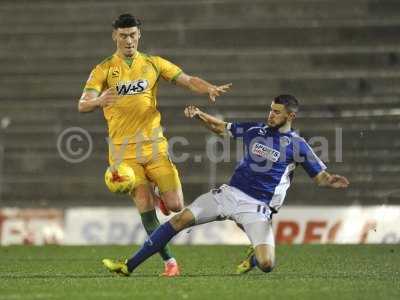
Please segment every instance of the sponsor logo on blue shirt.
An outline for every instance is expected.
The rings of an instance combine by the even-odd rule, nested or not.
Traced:
[[[251,152],[256,155],[274,162],[276,162],[279,160],[280,156],[280,152],[274,149],[262,144],[258,143],[254,143],[251,149]]]

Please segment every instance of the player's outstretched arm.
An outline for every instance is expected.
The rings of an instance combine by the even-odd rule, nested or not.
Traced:
[[[196,106],[190,105],[185,108],[184,113],[186,117],[191,118],[196,118],[200,120],[208,129],[215,133],[219,135],[224,135],[226,128],[227,123],[221,120],[202,111],[198,108]]]
[[[326,171],[321,171],[318,175],[314,177],[315,182],[320,186],[322,187],[339,188],[347,188],[350,183],[349,182],[347,178],[343,176],[334,174],[331,174]]]
[[[198,77],[192,76],[183,73],[176,79],[176,83],[181,86],[185,87],[199,94],[209,94],[209,99],[212,103],[216,101],[216,97],[221,95],[227,92],[232,85],[232,83],[230,83],[218,86],[212,84]]]
[[[106,107],[115,103],[117,99],[117,94],[115,88],[110,88],[105,91],[105,92],[100,95],[102,96],[98,96],[98,92],[94,91],[88,91],[83,93],[80,100],[79,99],[78,107],[78,111],[83,113],[84,112],[91,112],[98,108],[102,107]]]

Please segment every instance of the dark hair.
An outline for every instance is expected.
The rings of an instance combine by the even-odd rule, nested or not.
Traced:
[[[274,98],[274,101],[275,103],[284,105],[287,111],[290,112],[298,112],[299,108],[299,102],[294,96],[287,94],[288,95],[283,94],[285,95],[280,95]]]
[[[128,14],[122,14],[115,20],[112,23],[113,28],[116,29],[121,28],[138,27],[141,25],[141,21],[133,16],[133,15],[126,13]]]

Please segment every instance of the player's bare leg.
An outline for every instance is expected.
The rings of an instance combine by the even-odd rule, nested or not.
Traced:
[[[266,244],[262,244],[255,247],[255,256],[257,263],[257,265],[262,271],[267,273],[272,271],[275,265],[275,247]]]
[[[171,213],[171,212],[167,207],[161,197],[159,189],[155,184],[153,187],[153,195],[154,201],[156,206],[158,206],[160,210],[165,216],[169,216]]]
[[[156,206],[158,206],[162,213],[167,216],[170,215],[171,211],[174,212],[178,212],[182,210],[184,206],[183,194],[181,188],[175,191],[168,191],[161,194],[160,194],[159,190],[157,186],[153,186],[153,195],[154,201]]]
[[[275,244],[274,237],[270,221],[263,221],[259,222],[255,222],[243,224],[243,228],[253,245],[255,245],[254,247],[250,247],[247,252],[246,257],[237,267],[236,274],[243,274],[248,272],[252,270],[256,266],[264,272],[271,272],[274,267],[275,263]]]
[[[182,189],[180,188],[174,191],[168,191],[161,194],[161,198],[164,203],[167,207],[170,210],[174,212],[178,212],[182,210],[184,205],[184,203]]]
[[[185,209],[180,213],[171,218],[169,222],[170,222],[172,226],[176,231],[180,231],[184,229],[192,226],[195,225],[195,218],[191,211],[189,209]]]
[[[149,237],[153,231],[158,228],[160,224],[156,214],[155,207],[155,203],[153,195],[153,187],[149,184],[141,184],[135,188],[133,195],[131,195],[141,216],[143,225]],[[161,256],[164,261],[164,272],[160,275],[167,276],[176,276],[180,274],[179,267],[175,259],[174,259],[168,246],[167,246],[160,251]]]
[[[267,244],[261,244],[255,247],[251,246],[247,251],[246,255],[246,259],[241,262],[238,266],[236,272],[238,274],[243,274],[251,271],[254,267],[258,266],[260,270],[266,273],[271,272],[275,265],[275,247]]]
[[[136,206],[139,212],[140,213],[144,213],[149,211],[154,210],[155,206],[154,201],[150,187],[148,184],[143,184],[138,186],[136,186],[134,191],[131,195],[132,199]]]

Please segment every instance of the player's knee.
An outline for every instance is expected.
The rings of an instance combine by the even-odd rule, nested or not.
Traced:
[[[257,266],[258,264],[259,269],[266,273],[272,272],[273,269],[275,265],[274,264],[273,260],[269,259],[265,259],[265,260],[258,261]]]
[[[170,210],[173,212],[180,212],[183,208],[183,200],[179,193],[173,192],[166,192],[168,193],[164,193],[162,197],[164,202],[168,208]]]
[[[172,202],[168,203],[167,207],[173,212],[179,212],[183,209],[183,205],[178,201],[170,201]]]

